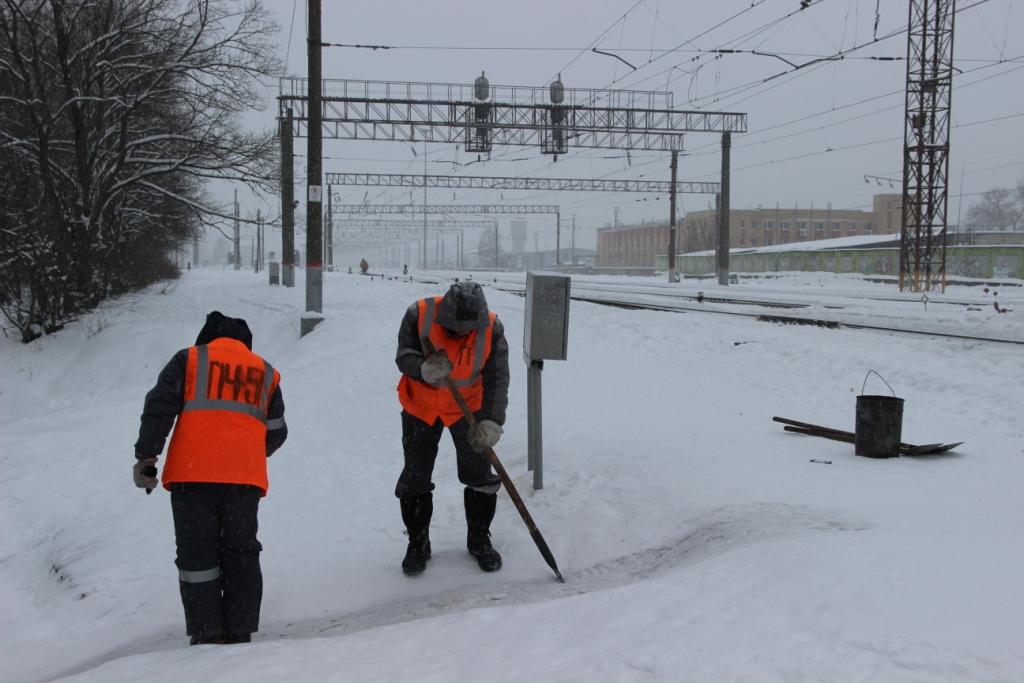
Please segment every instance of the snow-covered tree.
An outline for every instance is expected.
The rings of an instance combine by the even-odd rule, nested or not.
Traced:
[[[1022,220],[1024,212],[1024,181],[1020,182],[1016,192],[1002,188],[997,188],[984,192],[980,202],[971,206],[967,211],[965,219],[966,226],[975,231],[998,231],[1017,230],[1024,226]]]
[[[240,124],[243,112],[263,106],[263,80],[281,72],[271,40],[277,29],[258,0],[0,0],[0,271],[0,309],[26,340],[57,328],[110,295],[132,290],[177,272],[169,255],[204,227],[232,217],[205,192],[206,182],[217,179],[243,183],[258,191],[273,189],[276,153],[272,133],[247,133]]]

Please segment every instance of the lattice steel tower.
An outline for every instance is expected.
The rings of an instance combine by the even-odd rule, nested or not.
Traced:
[[[951,110],[955,0],[910,0],[906,85],[900,281],[900,291],[944,291],[945,281],[950,116]]]

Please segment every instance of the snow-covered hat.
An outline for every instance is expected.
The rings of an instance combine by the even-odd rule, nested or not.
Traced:
[[[461,331],[487,328],[490,324],[488,307],[482,287],[476,282],[469,281],[452,284],[438,307],[435,322],[446,329]]]

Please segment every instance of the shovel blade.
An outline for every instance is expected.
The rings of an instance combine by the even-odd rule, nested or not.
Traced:
[[[949,444],[932,444],[912,447],[906,451],[901,453],[901,455],[916,455],[939,454],[952,450],[965,442],[957,442]]]

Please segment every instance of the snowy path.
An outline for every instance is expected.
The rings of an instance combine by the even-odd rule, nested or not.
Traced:
[[[513,345],[510,417],[498,450],[568,579],[556,584],[506,496],[501,498],[493,536],[506,561],[501,573],[484,575],[464,550],[465,527],[451,446],[443,442],[435,477],[434,557],[426,573],[412,580],[400,574],[404,537],[392,489],[401,461],[393,353],[398,321],[413,299],[442,291],[437,285],[327,275],[325,323],[302,341],[297,332],[303,289],[269,288],[253,274],[200,269],[163,294],[158,290],[111,305],[87,324],[109,323],[95,335],[76,328],[26,347],[6,340],[0,348],[0,586],[0,681],[39,682],[77,673],[76,681],[575,680],[782,681],[786,680],[1011,681],[1024,679],[1024,530],[1019,523],[1024,507],[1024,355],[1017,346],[773,325],[736,317],[628,311],[575,302],[572,309],[569,360],[545,366],[545,490],[533,494],[526,469],[525,374],[517,352],[522,333],[523,299],[488,288]],[[187,648],[176,588],[172,531],[166,493],[145,496],[132,487],[129,470],[143,396],[172,352],[192,342],[205,314],[214,307],[250,321],[257,350],[281,369],[292,437],[270,464],[271,488],[260,515],[266,589],[260,634],[251,646]],[[868,368],[875,368],[906,401],[904,442],[967,441],[948,456],[873,461],[855,457],[847,444],[784,434],[773,414],[852,430],[854,398]],[[837,280],[820,294],[829,300],[894,294],[890,287]],[[986,323],[1019,335],[1022,316],[983,310]],[[796,275],[787,294],[785,280],[772,281],[778,297],[794,296],[807,285]],[[894,303],[863,298],[858,305],[888,316]],[[1024,312],[1024,297],[1007,292],[1007,306]]]

